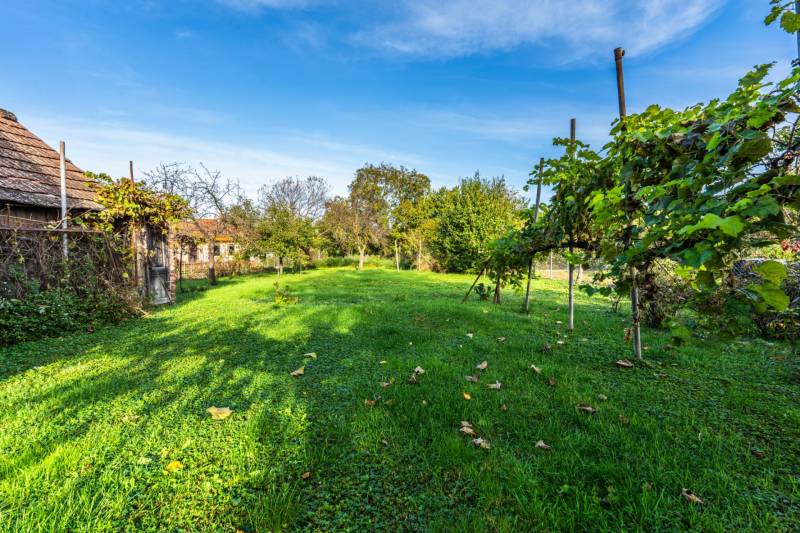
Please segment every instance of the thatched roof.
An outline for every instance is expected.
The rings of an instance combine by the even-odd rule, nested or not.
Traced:
[[[0,202],[31,206],[59,208],[60,204],[60,157],[58,152],[49,146],[19,123],[15,115],[0,108]],[[96,195],[91,186],[92,180],[84,175],[82,170],[67,160],[67,204],[69,209],[102,209],[95,201]]]

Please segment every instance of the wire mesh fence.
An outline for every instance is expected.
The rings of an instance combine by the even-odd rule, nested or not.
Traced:
[[[133,288],[132,278],[119,249],[102,233],[78,229],[69,230],[36,228],[0,228],[0,295],[12,298],[23,298],[32,292],[57,288],[80,288],[93,290]],[[63,239],[66,235],[68,257],[63,254]]]

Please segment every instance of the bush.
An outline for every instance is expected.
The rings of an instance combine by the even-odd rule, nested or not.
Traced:
[[[8,345],[47,337],[58,336],[77,331],[92,331],[101,324],[108,322],[117,322],[132,315],[129,303],[111,293],[92,292],[87,294],[78,294],[72,290],[64,288],[57,288],[45,291],[32,291],[22,299],[0,296],[0,345]]]
[[[279,282],[275,282],[274,285],[275,293],[274,297],[274,301],[276,305],[292,305],[298,303],[299,297],[292,295],[288,286],[281,287]]]
[[[322,259],[313,261],[312,268],[327,268],[350,267],[357,268],[359,263],[359,257],[355,254],[342,257],[329,257]],[[375,256],[366,256],[364,264],[365,268],[388,268],[392,269],[396,266],[393,261],[389,259]]]
[[[640,311],[642,322],[650,327],[664,327],[689,300],[693,294],[689,281],[673,273],[678,264],[668,260],[657,260],[643,277],[643,281],[640,292]]]

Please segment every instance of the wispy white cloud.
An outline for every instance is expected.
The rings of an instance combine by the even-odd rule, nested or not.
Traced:
[[[727,0],[386,0],[342,3],[332,0],[216,0],[221,4],[245,12],[259,13],[265,10],[310,10],[322,6],[336,6],[339,11],[348,15],[353,30],[352,42],[401,55],[437,58],[449,58],[511,49],[526,45],[538,45],[547,48],[556,61],[561,62],[568,58],[584,58],[620,45],[637,55],[653,51],[690,34],[711,18]]]
[[[257,12],[263,9],[298,9],[305,8],[318,3],[318,0],[216,0],[219,3],[238,10],[250,12]]]
[[[69,158],[84,169],[116,175],[126,175],[128,161],[133,160],[138,172],[155,168],[161,162],[183,162],[194,164],[201,162],[241,181],[245,190],[254,193],[260,185],[275,179],[290,176],[318,175],[327,178],[336,194],[344,193],[355,169],[368,161],[384,161],[411,166],[420,160],[417,156],[392,153],[362,145],[331,141],[323,136],[288,136],[282,134],[272,138],[259,139],[241,143],[156,131],[120,122],[82,120],[65,117],[26,117],[24,123],[52,146],[65,139]]]
[[[560,47],[566,47],[569,56],[583,57],[592,55],[600,50],[606,55],[613,46],[623,45],[631,52],[642,54],[656,49],[693,32],[713,15],[726,0],[546,0],[535,2],[528,0],[453,0],[445,3],[435,0],[412,0],[398,5],[395,19],[371,29],[362,30],[357,37],[359,41],[403,54],[439,57],[454,57],[498,50],[508,50],[521,45],[534,44],[550,47],[554,55],[564,55]]]

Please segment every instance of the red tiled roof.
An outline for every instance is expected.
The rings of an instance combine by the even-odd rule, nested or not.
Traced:
[[[19,123],[13,114],[0,109],[0,201],[17,204],[47,207],[60,207],[60,157],[58,153]],[[96,195],[91,186],[92,180],[84,175],[82,170],[67,160],[67,204],[69,209],[102,209],[95,201]]]
[[[232,229],[228,224],[222,227],[218,219],[199,219],[195,221],[183,221],[176,223],[174,228],[177,233],[194,237],[201,240],[205,238],[202,232],[197,228],[198,224],[205,231],[212,233],[219,232],[215,237],[215,242],[233,242]]]

